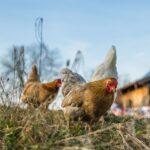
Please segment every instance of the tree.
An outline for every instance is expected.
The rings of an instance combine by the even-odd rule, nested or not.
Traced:
[[[43,54],[44,55],[40,56],[39,50],[39,46],[35,44],[34,44],[30,46],[24,46],[26,47],[20,46],[22,47],[16,46],[11,49],[10,48],[7,55],[4,60],[3,58],[2,61],[2,66],[4,74],[10,77],[11,80],[12,78],[14,88],[19,85],[21,87],[22,87],[24,83],[24,79],[26,78],[28,73],[31,69],[32,64],[37,64],[38,67],[39,65],[39,58],[41,57],[41,61],[42,67],[41,71],[42,73],[41,80],[51,80],[54,76],[58,75],[58,69],[60,66],[61,62],[58,49],[49,49],[44,43],[43,46]]]
[[[27,65],[25,66],[27,66],[27,70],[30,70],[32,65],[33,64],[37,64],[38,68],[41,73],[40,79],[43,80],[50,80],[56,76],[58,75],[60,66],[61,66],[61,61],[59,53],[59,50],[57,49],[50,49],[44,44],[42,45],[43,49],[42,56],[40,56],[39,49],[39,45],[33,44],[33,45],[25,47],[26,53],[27,54],[25,58],[25,61]],[[41,60],[41,72],[39,69],[40,69],[39,65],[40,67],[40,58]]]
[[[22,87],[24,83],[24,76],[23,78],[25,71],[24,73],[25,68],[24,55],[24,47],[23,46],[19,47],[14,47],[11,51],[7,57],[6,56],[4,60],[3,58],[2,65],[4,68],[6,76],[7,75],[12,74],[13,80],[14,82],[13,83],[14,88],[15,86],[16,79],[18,79],[17,82],[19,79],[20,83],[19,81],[19,86]],[[9,59],[6,59],[7,58]]]

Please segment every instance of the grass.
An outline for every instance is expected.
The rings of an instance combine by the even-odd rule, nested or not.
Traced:
[[[131,117],[118,117],[111,115],[108,116],[104,119],[106,120],[104,124],[102,122],[98,122],[93,125],[93,131],[88,133],[83,122],[74,122],[69,131],[65,119],[64,119],[62,111],[45,111],[30,109],[22,109],[17,106],[4,106],[0,105],[0,150],[37,150],[41,149],[46,150],[73,150],[77,149],[88,150],[86,149],[95,150],[128,150],[141,149],[146,150],[150,149],[150,120],[146,119],[138,119]]]

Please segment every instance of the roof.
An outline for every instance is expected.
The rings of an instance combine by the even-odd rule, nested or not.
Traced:
[[[122,93],[127,93],[125,92],[130,91],[136,89],[145,85],[146,85],[150,86],[150,77],[145,77],[145,78],[138,80],[134,82],[130,83],[119,89],[119,91],[124,92]]]
[[[150,71],[146,73],[144,77],[150,77]]]

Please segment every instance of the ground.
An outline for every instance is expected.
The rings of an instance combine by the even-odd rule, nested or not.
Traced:
[[[28,150],[60,150],[105,150],[126,150],[141,149],[146,150],[150,149],[150,120],[146,119],[138,119],[131,117],[117,117],[113,115],[107,115],[105,118],[105,123],[99,122],[95,123],[91,132],[87,131],[84,123],[79,121],[75,122],[71,125],[70,129],[67,128],[67,124],[63,116],[62,111],[46,111],[38,109],[21,109],[20,107],[11,105],[12,106],[0,106],[0,149],[5,150],[19,150],[23,149]]]

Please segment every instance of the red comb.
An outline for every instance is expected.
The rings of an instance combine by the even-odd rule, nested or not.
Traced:
[[[56,79],[55,82],[56,80],[56,84],[61,85],[62,81],[61,83],[61,79]]]

